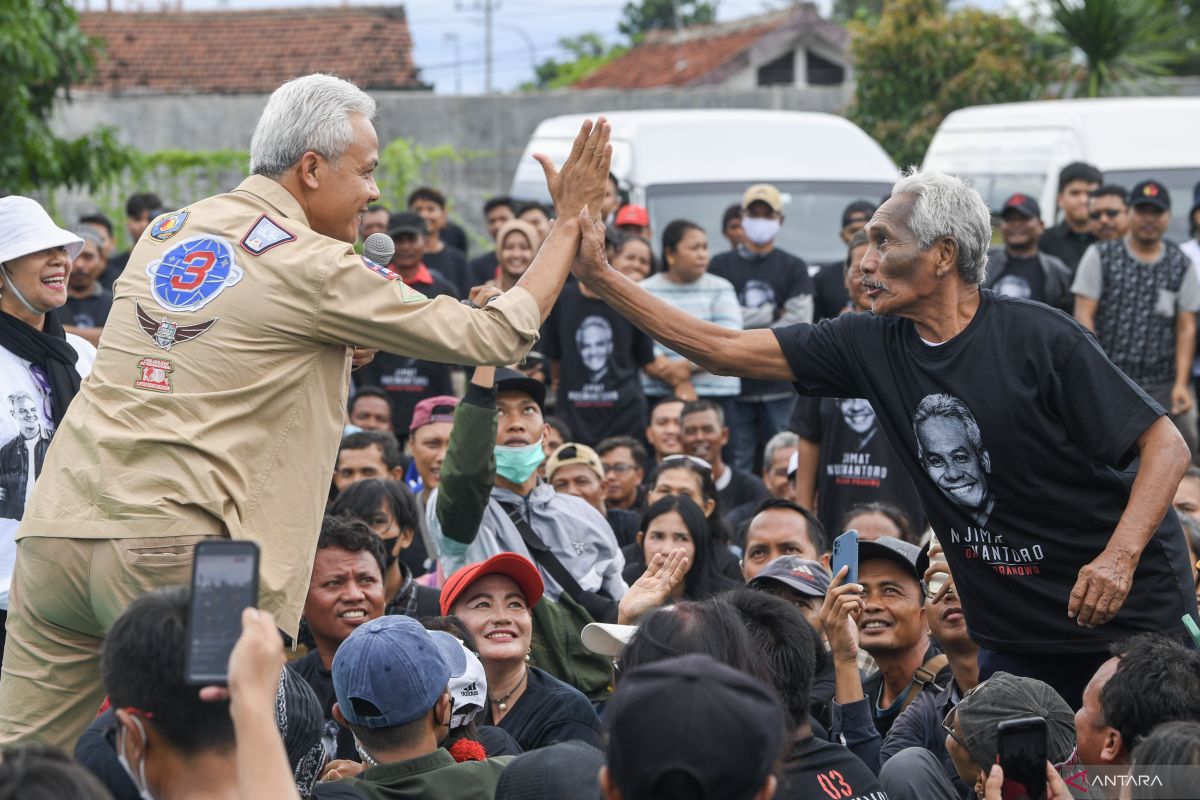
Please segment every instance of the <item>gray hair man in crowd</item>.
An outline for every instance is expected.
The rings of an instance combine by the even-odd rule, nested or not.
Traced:
[[[250,144],[250,176],[230,193],[199,200],[149,223],[120,277],[104,343],[89,379],[65,416],[17,535],[18,544],[0,696],[0,743],[33,738],[69,748],[101,705],[100,648],[107,629],[131,600],[151,588],[189,582],[194,544],[205,538],[253,539],[262,547],[261,603],[293,637],[298,629],[333,461],[342,429],[351,367],[370,359],[373,348],[443,363],[511,364],[527,353],[562,286],[580,240],[580,213],[589,203],[598,217],[610,161],[607,124],[584,123],[561,173],[543,157],[549,192],[563,217],[515,288],[482,308],[469,308],[450,297],[424,298],[384,266],[354,253],[361,215],[380,198],[374,175],[379,159],[374,100],[355,86],[332,76],[314,73],[279,86],[266,103]]]
[[[981,678],[999,670],[1037,678],[1057,687],[1076,708],[1089,673],[1106,660],[1110,643],[1138,631],[1155,630],[1184,637],[1183,615],[1197,613],[1177,516],[1168,512],[1173,490],[1190,461],[1188,449],[1161,406],[1114,366],[1094,339],[1075,321],[1040,304],[1024,302],[982,290],[991,228],[989,209],[978,192],[955,176],[912,170],[901,179],[865,228],[870,243],[861,265],[863,286],[873,314],[847,314],[821,324],[734,331],[701,322],[653,297],[606,264],[601,228],[588,221],[575,272],[595,293],[672,350],[713,373],[792,381],[805,396],[865,397],[916,486],[954,574],[972,636],[980,645]],[[986,484],[994,501],[983,518],[967,486],[938,480],[922,459],[913,420],[921,401],[934,394],[956,399],[979,427],[980,448],[952,448],[940,456],[956,469],[987,452]]]

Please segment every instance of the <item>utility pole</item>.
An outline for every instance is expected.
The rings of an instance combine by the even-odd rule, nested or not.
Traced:
[[[495,11],[499,10],[501,0],[474,0],[468,8],[460,1],[456,3],[456,10],[470,10],[483,12],[484,37],[484,57],[485,71],[484,90],[486,94],[491,94],[493,90],[493,17]]]
[[[446,32],[444,36],[445,41],[453,45],[455,60],[454,72],[455,76],[455,95],[462,95],[462,87],[461,74],[462,62],[460,44],[461,39],[458,33],[452,32]]]

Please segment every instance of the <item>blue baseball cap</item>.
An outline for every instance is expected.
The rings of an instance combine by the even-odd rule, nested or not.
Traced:
[[[451,675],[451,662],[444,653],[449,650],[448,643],[442,646],[414,619],[404,616],[383,616],[359,626],[338,648],[332,664],[332,680],[338,705],[348,723],[370,729],[397,727],[413,721],[430,711],[447,688]]]

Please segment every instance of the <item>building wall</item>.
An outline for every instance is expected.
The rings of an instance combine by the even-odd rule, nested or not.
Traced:
[[[736,90],[720,87],[630,91],[591,90],[467,97],[408,92],[373,92],[380,108],[376,123],[382,144],[403,136],[423,146],[447,145],[479,155],[460,164],[441,164],[438,182],[454,203],[453,214],[477,235],[485,231],[480,207],[485,199],[508,190],[518,159],[537,125],[546,118],[562,114],[645,109],[740,108],[838,112],[852,99],[852,85],[806,89],[787,87]],[[145,151],[175,148],[187,150],[248,149],[250,138],[267,96],[261,95],[127,95],[115,97],[102,94],[74,93],[72,102],[57,109],[53,126],[60,134],[79,135],[100,125],[114,126],[121,140]],[[63,192],[58,197],[58,214],[69,221],[91,206],[86,195]],[[195,198],[176,197],[163,199],[181,204]]]

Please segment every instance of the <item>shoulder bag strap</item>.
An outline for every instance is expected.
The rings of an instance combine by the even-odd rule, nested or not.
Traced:
[[[582,588],[566,568],[536,533],[522,514],[518,506],[506,503],[500,503],[517,529],[534,560],[558,583],[569,596],[578,601],[583,592]]]

